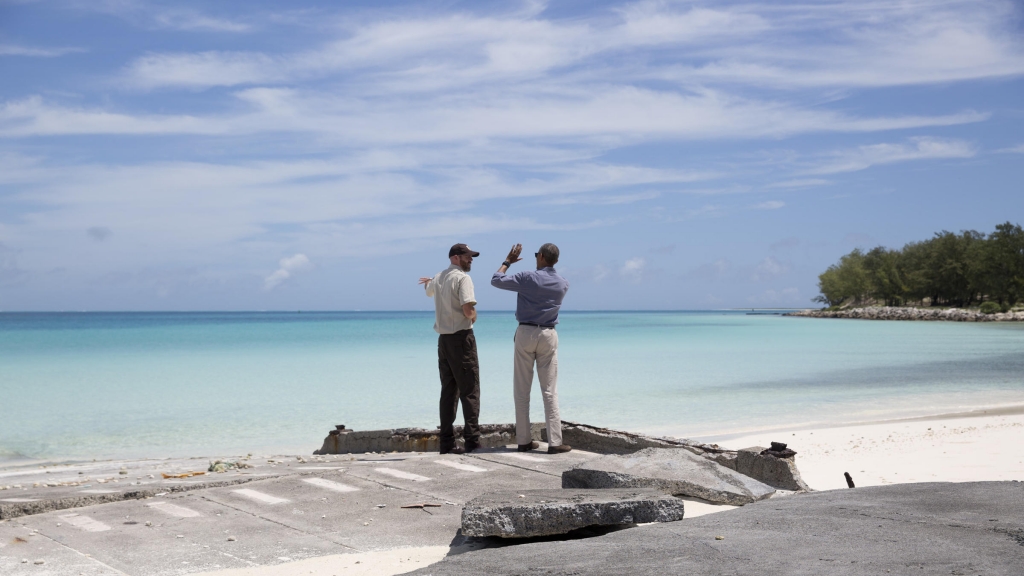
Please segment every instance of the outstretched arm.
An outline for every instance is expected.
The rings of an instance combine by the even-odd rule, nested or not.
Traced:
[[[434,287],[432,282],[433,278],[425,277],[421,277],[417,283],[425,287],[426,296],[433,297],[434,293],[433,287]]]
[[[522,250],[522,244],[516,244],[511,249],[506,259],[492,277],[491,284],[495,287],[508,290],[517,291],[519,287],[517,282],[514,276],[507,276],[506,273],[512,263],[521,261],[520,255]]]

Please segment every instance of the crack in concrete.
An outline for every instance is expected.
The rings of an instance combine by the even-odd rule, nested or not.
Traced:
[[[312,533],[295,526],[290,525],[281,521],[269,518],[212,498],[207,495],[201,495],[200,497],[209,502],[223,506],[251,516],[258,519],[282,526],[305,535],[326,541],[349,549],[358,552],[364,552],[364,551],[321,535]]]
[[[132,576],[93,557],[67,545],[37,530],[37,533],[47,539],[61,547],[103,567],[123,576]]]
[[[510,462],[497,462],[485,459],[471,453],[464,456],[475,458],[483,462],[507,466],[520,469],[551,476],[561,478],[561,473],[554,474],[537,469],[524,467],[526,465],[520,465]]]

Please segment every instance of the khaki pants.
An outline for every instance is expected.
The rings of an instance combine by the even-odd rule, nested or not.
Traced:
[[[533,379],[533,367],[536,362],[544,406],[549,445],[557,446],[562,444],[561,422],[558,408],[557,393],[557,380],[558,368],[557,357],[558,337],[555,329],[524,325],[520,325],[516,331],[514,351],[514,395],[516,418],[516,438],[519,445],[528,445],[532,442],[530,417],[530,398]]]

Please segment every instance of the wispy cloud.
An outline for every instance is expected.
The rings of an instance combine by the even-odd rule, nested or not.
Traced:
[[[800,179],[794,179],[777,182],[768,185],[767,188],[799,188],[820,186],[830,184],[831,181],[819,178],[804,178]]]
[[[44,48],[23,46],[7,44],[0,44],[0,56],[12,56],[41,57],[48,58],[57,57],[72,53],[77,53],[86,52],[84,48],[70,47]]]
[[[146,57],[127,69],[136,83],[147,86],[216,86],[274,82],[370,69],[393,90],[403,87],[418,90],[537,77],[553,70],[587,65],[600,57],[602,66],[586,71],[591,80],[669,80],[684,85],[731,84],[801,86],[893,86],[1024,74],[1024,45],[1010,22],[1015,11],[1013,2],[997,1],[980,4],[966,0],[939,2],[835,2],[813,6],[766,3],[704,7],[681,6],[668,2],[637,2],[616,10],[614,19],[601,10],[585,18],[549,19],[535,9],[477,16],[466,12],[438,16],[398,17],[351,26],[338,39],[304,51],[272,57],[259,53],[203,53],[197,67],[196,54],[169,54]],[[222,66],[225,79],[210,73]],[[206,22],[209,17],[172,20]],[[247,72],[239,75],[240,62]]]
[[[748,302],[755,305],[768,305],[775,306],[779,305],[802,306],[807,306],[801,297],[799,288],[791,287],[780,290],[769,289],[758,295],[751,296],[747,298]]]
[[[224,18],[216,18],[194,10],[177,9],[173,10],[159,11],[153,15],[153,21],[160,27],[185,31],[203,31],[226,32],[248,32],[252,30],[251,25]]]
[[[765,201],[751,206],[751,208],[758,210],[775,210],[783,208],[786,204],[782,201]]]
[[[751,276],[752,280],[756,282],[771,280],[789,271],[790,267],[788,263],[781,262],[772,256],[768,256],[757,265]]]
[[[832,174],[863,170],[875,165],[909,161],[935,159],[969,158],[977,154],[976,146],[963,140],[926,137],[916,137],[905,143],[886,143],[863,146],[853,149],[833,153],[823,160],[819,166],[805,170],[806,174]]]

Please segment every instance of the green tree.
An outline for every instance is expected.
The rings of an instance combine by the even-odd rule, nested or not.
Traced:
[[[902,304],[906,296],[906,289],[901,268],[901,253],[897,250],[890,250],[880,246],[873,249],[863,256],[862,264],[869,284],[869,293],[871,297],[881,300],[888,306],[898,306]]]
[[[860,301],[867,295],[870,285],[867,274],[863,265],[864,255],[859,249],[855,250],[841,258],[839,263],[831,266],[819,276],[819,289],[822,294],[814,299],[830,306],[836,306],[848,300]]]
[[[1024,231],[1021,226],[1007,222],[997,226],[995,231],[987,237],[977,257],[977,267],[982,286],[989,298],[1009,307],[1024,299]]]

